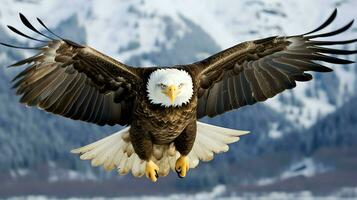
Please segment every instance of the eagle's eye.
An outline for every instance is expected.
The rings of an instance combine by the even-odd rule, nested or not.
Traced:
[[[164,84],[161,83],[156,85],[161,88],[163,90],[167,88],[168,87]]]
[[[178,84],[180,85],[177,87],[181,89],[184,85],[184,83],[180,83],[182,84]]]

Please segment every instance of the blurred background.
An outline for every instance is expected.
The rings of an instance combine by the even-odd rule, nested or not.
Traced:
[[[48,114],[19,104],[15,92],[11,89],[11,79],[19,70],[5,68],[10,64],[35,52],[23,51],[0,47],[0,156],[0,198],[22,199],[26,198],[35,199],[79,197],[142,198],[149,196],[153,199],[168,195],[172,199],[260,198],[287,199],[323,197],[357,198],[357,65],[331,66],[336,72],[325,74],[314,74],[314,80],[308,83],[299,84],[294,90],[287,91],[267,102],[233,111],[212,119],[202,120],[219,126],[252,131],[238,142],[230,146],[230,152],[218,155],[210,163],[202,163],[184,179],[178,179],[176,173],[161,179],[154,185],[144,178],[138,179],[129,174],[120,178],[115,171],[107,173],[101,168],[93,169],[88,161],[82,161],[75,155],[68,153],[71,149],[84,145],[117,131],[123,127],[101,127]],[[55,33],[79,43],[88,45],[127,64],[138,66],[169,65],[195,62],[240,42],[276,35],[299,34],[312,30],[325,21],[335,7],[339,9],[338,19],[325,30],[341,27],[357,16],[357,1],[349,0],[211,0],[70,0],[55,1],[34,0],[1,0],[0,15],[0,41],[13,44],[33,46],[37,45],[11,33],[5,26],[9,24],[26,31],[18,17],[19,11],[37,26],[36,17],[41,18]],[[351,39],[357,37],[357,26],[353,26],[351,31],[333,39]],[[357,49],[355,45],[339,46],[343,49]],[[356,61],[356,56],[346,56],[342,57]]]

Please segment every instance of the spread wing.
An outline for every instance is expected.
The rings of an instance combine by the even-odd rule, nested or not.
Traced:
[[[35,106],[52,113],[61,115],[72,119],[95,123],[101,125],[113,125],[118,124],[125,125],[129,123],[132,105],[136,95],[137,84],[141,82],[140,78],[137,74],[137,69],[129,67],[89,47],[80,45],[65,39],[60,38],[48,29],[39,18],[38,20],[49,32],[60,39],[55,39],[40,32],[30,24],[24,16],[20,14],[21,21],[30,29],[46,38],[46,40],[40,40],[26,35],[13,27],[8,26],[13,32],[33,40],[44,43],[42,47],[19,47],[2,43],[1,44],[9,47],[27,49],[34,49],[38,51],[36,55],[13,64],[11,67],[26,65],[28,66],[14,78],[14,86],[21,97],[20,102],[30,106]]]
[[[357,53],[357,51],[340,50],[324,47],[330,45],[349,44],[357,41],[357,39],[342,41],[322,41],[318,39],[340,34],[352,26],[353,21],[349,23],[345,26],[335,31],[322,34],[314,34],[329,25],[336,17],[337,11],[335,10],[328,20],[318,28],[313,31],[302,35],[283,37],[271,37],[254,41],[245,42],[214,55],[202,61],[189,66],[190,70],[196,71],[199,88],[198,93],[199,97],[197,118],[207,116],[212,117],[233,109],[263,101],[280,93],[286,89],[290,89],[296,87],[296,81],[309,81],[313,77],[306,71],[325,72],[333,71],[324,65],[327,63],[340,64],[348,64],[353,62],[341,59],[334,56],[330,56],[325,54],[345,55]],[[323,61],[323,65],[322,63],[315,61]]]

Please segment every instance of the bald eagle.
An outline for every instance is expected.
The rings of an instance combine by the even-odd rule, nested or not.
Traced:
[[[335,31],[324,33],[316,33],[329,25],[337,15],[336,9],[326,22],[313,31],[303,34],[291,36],[277,36],[241,43],[198,62],[167,67],[149,67],[145,68],[128,66],[91,48],[60,37],[54,33],[38,18],[38,22],[48,31],[47,35],[39,31],[20,13],[20,19],[25,26],[43,38],[35,38],[25,34],[12,26],[8,26],[12,32],[44,44],[38,47],[22,47],[1,43],[7,47],[38,50],[38,54],[15,63],[11,67],[27,65],[25,69],[14,78],[14,85],[17,95],[21,96],[20,102],[30,106],[35,106],[46,111],[76,120],[80,120],[101,125],[121,125],[127,127],[120,131],[96,142],[71,151],[80,155],[81,159],[90,160],[93,166],[102,166],[109,171],[115,169],[122,175],[131,171],[135,177],[145,176],[155,183],[159,176],[166,176],[172,168],[181,177],[185,177],[188,170],[197,166],[200,160],[207,161],[213,159],[214,153],[228,152],[228,144],[238,141],[239,137],[249,132],[218,127],[196,121],[206,116],[213,117],[228,111],[263,101],[296,86],[296,81],[308,81],[313,78],[307,71],[322,72],[329,72],[333,70],[323,65],[327,63],[338,64],[349,64],[353,61],[340,59],[329,54],[341,55],[356,54],[356,51],[333,49],[325,46],[355,43],[357,39],[341,41],[319,40],[342,33],[351,27],[353,21]]]

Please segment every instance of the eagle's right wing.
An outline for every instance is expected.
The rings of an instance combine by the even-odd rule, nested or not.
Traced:
[[[30,24],[28,20],[20,13],[21,21],[30,29],[50,40],[41,40],[33,38],[24,34],[13,27],[8,26],[13,32],[33,40],[44,42],[43,46],[34,48],[22,47],[18,47],[3,43],[1,44],[9,47],[27,49],[34,49],[40,52],[29,58],[20,61],[10,66],[12,67],[21,66],[26,64],[29,66],[14,78],[17,94],[21,96],[20,102],[30,106],[36,106],[49,112],[73,119],[95,123],[101,125],[112,125],[119,124],[124,125],[128,125],[133,102],[135,98],[137,85],[142,81],[137,73],[137,69],[127,66],[89,47],[80,45],[65,39],[54,39],[40,32]],[[38,20],[44,28],[48,29],[39,18]]]

